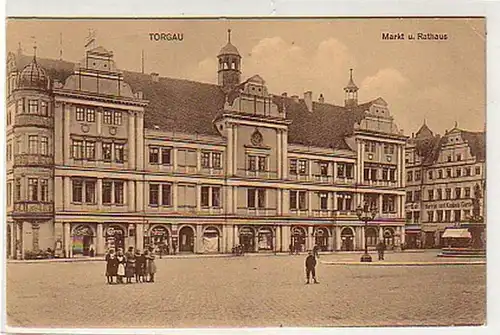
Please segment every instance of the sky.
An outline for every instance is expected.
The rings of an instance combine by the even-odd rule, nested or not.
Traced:
[[[424,121],[436,133],[442,134],[457,124],[459,128],[474,131],[483,131],[485,127],[486,103],[486,85],[485,20],[458,18],[453,19],[413,18],[396,19],[350,18],[331,18],[327,19],[293,19],[265,20],[259,19],[169,20],[165,19],[117,20],[9,20],[7,26],[7,51],[17,51],[20,42],[23,53],[31,55],[35,44],[38,57],[59,59],[61,52],[64,60],[75,62],[83,59],[86,39],[90,30],[95,31],[96,43],[112,51],[119,69],[140,72],[143,51],[145,73],[157,72],[163,77],[181,78],[210,83],[217,82],[217,54],[227,41],[227,30],[231,29],[231,41],[238,49],[242,57],[242,80],[257,74],[263,77],[271,93],[303,96],[304,91],[312,91],[315,100],[323,93],[325,102],[342,105],[344,98],[343,87],[347,84],[351,67],[355,83],[359,88],[359,103],[382,97],[386,100],[397,125],[409,136],[418,130]],[[182,41],[151,41],[150,33],[182,33]],[[447,40],[409,40],[407,35],[420,33],[447,34]],[[405,40],[382,40],[382,33],[405,33]]]

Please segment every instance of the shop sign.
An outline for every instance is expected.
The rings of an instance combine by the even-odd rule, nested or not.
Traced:
[[[466,201],[452,201],[440,203],[425,204],[424,208],[428,210],[431,209],[448,209],[465,208],[472,207],[472,202],[473,201],[470,200]]]

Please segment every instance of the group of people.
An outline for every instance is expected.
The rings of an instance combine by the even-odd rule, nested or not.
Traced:
[[[135,276],[135,282],[154,282],[154,279],[156,271],[155,256],[151,248],[141,253],[139,249],[134,251],[134,247],[129,247],[128,251],[125,254],[121,248],[115,253],[114,249],[110,249],[106,255],[105,259],[106,261],[106,274],[108,284],[115,284],[114,278],[116,277],[116,284],[132,283],[132,280]]]

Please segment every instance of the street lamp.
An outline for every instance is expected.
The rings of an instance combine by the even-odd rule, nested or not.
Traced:
[[[368,222],[374,220],[377,213],[376,207],[372,204],[371,208],[366,201],[363,206],[359,205],[356,210],[356,213],[359,219],[365,223],[364,230],[364,240],[365,244],[364,253],[361,257],[361,262],[372,262],[372,258],[368,253],[367,238],[367,234],[366,234],[368,226]]]

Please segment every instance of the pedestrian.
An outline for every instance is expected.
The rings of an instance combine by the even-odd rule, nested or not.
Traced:
[[[293,245],[291,242],[289,245],[289,254],[292,255],[293,255]]]
[[[384,260],[384,252],[386,248],[385,243],[384,244],[383,240],[379,240],[378,244],[377,244],[376,248],[378,252],[378,260]]]
[[[154,278],[156,271],[155,257],[152,251],[152,249],[148,250],[145,252],[146,266],[146,276],[148,277],[147,282],[151,282],[152,283],[154,282]]]
[[[319,258],[319,247],[316,243],[313,248],[313,253],[314,257]]]
[[[163,250],[164,246],[162,242],[161,244],[159,244],[158,248],[160,259],[162,259],[163,252],[164,248]]]
[[[306,280],[307,278],[306,284],[309,284],[311,275],[315,284],[318,284],[318,281],[316,279],[316,274],[315,269],[316,263],[316,259],[313,253],[309,251],[308,257],[307,255],[305,263],[306,273]]]
[[[296,243],[295,246],[295,254],[298,255],[300,250],[300,244]]]
[[[134,277],[135,271],[135,263],[136,261],[135,256],[134,249],[131,245],[125,255],[126,259],[126,265],[125,269],[126,283],[128,284],[132,283],[132,278]]]
[[[106,255],[105,257],[106,263],[106,271],[107,283],[110,284],[114,284],[113,278],[118,275],[117,274],[118,262],[114,249],[110,249]]]
[[[144,282],[144,278],[145,266],[146,260],[144,254],[139,251],[141,250],[136,249],[135,256],[135,274],[136,282]]]
[[[117,252],[117,259],[118,263],[117,268],[117,283],[123,284],[123,278],[125,275],[125,269],[126,259],[123,253],[123,249],[119,248]]]

